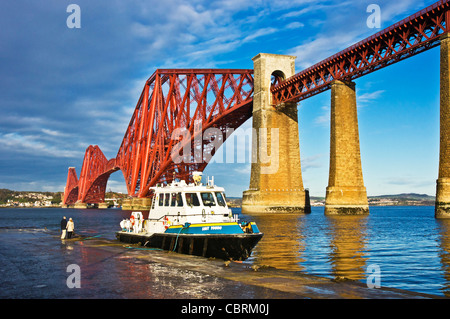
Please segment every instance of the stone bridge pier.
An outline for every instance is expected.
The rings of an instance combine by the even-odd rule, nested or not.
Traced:
[[[325,215],[363,215],[369,213],[369,209],[367,195],[363,180],[360,152],[360,146],[358,126],[355,86],[355,82],[344,82],[336,80],[331,84],[331,102],[330,157],[329,182],[326,191]]]
[[[441,36],[440,51],[440,145],[439,168],[436,190],[435,217],[438,218],[450,218],[450,38],[448,32]]]
[[[249,214],[268,213],[310,213],[309,195],[303,186],[300,158],[299,138],[297,108],[297,103],[286,103],[276,107],[272,105],[272,96],[270,90],[273,77],[283,80],[295,74],[295,56],[289,56],[262,53],[253,58],[254,66],[253,122],[252,157],[250,189],[243,193],[242,211]]]

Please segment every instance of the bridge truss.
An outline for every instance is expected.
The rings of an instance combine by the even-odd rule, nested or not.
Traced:
[[[159,69],[146,81],[116,157],[108,161],[97,146],[89,146],[86,152],[79,180],[73,167],[69,169],[63,204],[68,205],[73,204],[77,201],[84,203],[103,203],[107,180],[112,172],[121,170],[125,178],[128,194],[135,197],[148,197],[149,187],[178,178],[190,181],[192,171],[197,170],[202,171],[209,162],[203,154],[210,152],[212,156],[215,150],[208,149],[211,138],[204,138],[203,134],[210,128],[216,128],[222,132],[221,137],[225,141],[227,128],[237,128],[251,117],[253,97],[253,70],[227,69]],[[274,106],[286,102],[298,102],[329,89],[333,80],[350,81],[440,45],[440,37],[450,30],[450,0],[441,0],[413,15],[290,77],[283,81],[277,80],[271,88]],[[187,145],[195,152],[187,155],[180,149]],[[174,161],[173,153],[181,155],[182,161]]]

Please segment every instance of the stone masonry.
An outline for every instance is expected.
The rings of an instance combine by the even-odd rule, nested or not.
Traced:
[[[355,215],[368,214],[369,210],[366,189],[364,186],[361,163],[356,100],[355,87],[355,83],[342,82],[335,80],[331,86],[331,119],[330,142],[330,160],[329,181],[326,193],[325,214],[330,215]]]
[[[450,38],[447,32],[441,37],[440,52],[440,146],[439,169],[439,173],[437,183],[436,195],[435,216],[437,218],[450,218],[450,95]]]
[[[295,74],[295,57],[289,56],[262,53],[253,58],[254,66],[253,124],[253,144],[250,189],[243,193],[242,211],[249,214],[268,213],[309,213],[310,209],[308,192],[303,187],[300,158],[297,107],[297,103],[288,103],[276,107],[271,104],[271,75],[276,74],[284,79]],[[271,161],[261,160],[261,150],[268,155]],[[267,139],[260,139],[261,134],[267,134]]]

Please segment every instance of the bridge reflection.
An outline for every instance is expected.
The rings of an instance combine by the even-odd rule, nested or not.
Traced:
[[[353,280],[364,280],[366,276],[367,247],[367,237],[366,233],[367,227],[367,216],[328,216],[330,235],[331,239],[330,244],[330,261],[332,268],[332,274],[337,280],[341,277]]]
[[[441,265],[444,278],[443,286],[441,290],[446,297],[450,297],[450,220],[446,219],[437,219],[439,235],[439,249],[438,253],[440,260]]]
[[[367,259],[367,216],[319,216],[323,222],[320,226],[315,221],[316,216],[310,216],[287,214],[275,215],[257,215],[252,217],[264,233],[264,237],[256,247],[253,255],[254,263],[259,266],[264,265],[292,271],[306,271],[313,274],[326,275],[331,274],[334,279],[340,279],[344,278],[352,280],[364,281],[366,277]],[[324,265],[318,265],[317,260],[323,260]],[[318,232],[316,236],[311,232]],[[317,269],[312,269],[311,265]]]
[[[305,241],[306,237],[302,234],[302,217],[296,214],[282,214],[278,215],[261,215],[253,216],[253,218],[264,235],[262,239],[255,248],[253,255],[256,257],[255,264],[259,266],[265,265],[281,269],[290,270],[305,270],[302,264],[305,260],[303,254],[305,247]]]

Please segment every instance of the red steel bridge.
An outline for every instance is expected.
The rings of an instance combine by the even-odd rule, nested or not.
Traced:
[[[218,128],[224,133],[227,128],[237,128],[252,116],[253,96],[253,70],[227,69],[158,69],[146,82],[115,158],[108,160],[98,146],[89,146],[86,150],[79,179],[74,168],[69,168],[63,202],[64,206],[77,203],[104,203],[106,185],[109,177],[113,172],[121,170],[125,178],[128,195],[135,197],[144,198],[149,196],[149,187],[178,178],[190,181],[191,171],[203,171],[208,163],[203,159],[194,158],[195,154],[190,155],[190,159],[177,163],[172,160],[171,154],[175,147],[181,147],[177,140],[172,138],[174,131],[188,133],[189,139],[182,139],[181,133],[179,140],[190,144],[191,149],[207,150],[209,142],[197,137],[209,128]],[[450,0],[442,0],[300,72],[287,79],[275,78],[271,88],[273,107],[285,102],[298,102],[329,89],[333,80],[350,81],[440,45],[440,37],[450,30]],[[201,128],[196,130],[197,123],[201,123]]]

